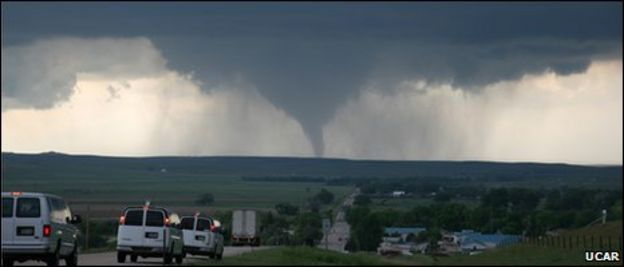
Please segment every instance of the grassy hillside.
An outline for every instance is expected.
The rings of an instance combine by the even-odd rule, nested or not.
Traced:
[[[305,247],[279,247],[277,248],[264,250],[247,253],[238,256],[230,257],[225,257],[222,262],[217,262],[208,259],[195,261],[195,264],[202,265],[296,265],[387,265],[408,264],[408,262],[403,262],[385,258],[372,254],[365,253],[347,254],[315,248]]]
[[[249,253],[238,256],[224,258],[222,263],[209,260],[201,260],[195,263],[203,265],[210,264],[241,265],[495,265],[562,265],[566,266],[587,265],[605,265],[605,263],[587,263],[584,259],[585,250],[580,248],[568,249],[553,247],[548,247],[526,244],[520,244],[489,251],[476,255],[467,255],[443,257],[432,257],[427,255],[401,256],[392,256],[386,257],[377,255],[373,253],[364,253],[344,254],[315,248],[303,247],[281,247]],[[601,225],[597,225],[587,228],[568,231],[565,235],[571,235],[592,234],[596,236],[606,236],[617,237],[622,235],[622,221],[616,221]],[[622,265],[614,263],[606,265]]]
[[[602,224],[599,222],[589,227],[576,229],[563,232],[562,235],[565,236],[592,236],[600,237],[598,236],[607,237],[612,236],[610,237],[616,238],[622,236],[622,230],[623,224],[621,220],[616,221],[612,221]]]
[[[567,266],[584,265],[594,265],[594,263],[587,263],[584,259],[584,250],[570,250],[559,248],[546,248],[530,245],[523,244],[520,245],[508,247],[482,253],[482,254],[470,256],[461,256],[438,258],[435,264],[446,265],[563,265]],[[601,264],[595,263],[599,265],[604,265],[604,263]]]
[[[282,247],[248,253],[232,257],[227,257],[221,262],[216,262],[208,259],[195,261],[195,264],[202,265],[330,265],[460,265],[534,265],[538,266],[545,265],[562,265],[566,266],[587,265],[606,265],[602,263],[588,263],[584,261],[584,250],[569,250],[558,248],[546,248],[523,244],[486,252],[478,255],[468,256],[434,257],[424,255],[383,257],[372,253],[362,253],[346,254],[314,248],[304,247]],[[622,265],[613,263],[612,265]]]
[[[573,249],[548,246],[549,247],[527,244],[521,244],[519,245],[507,247],[485,252],[479,255],[446,257],[438,258],[435,263],[445,265],[515,265],[519,264],[528,265],[594,265],[601,263],[585,263],[584,256],[585,249],[573,247]],[[576,229],[567,231],[561,235],[565,237],[569,236],[573,237],[586,235],[587,236],[595,236],[610,237],[614,240],[622,236],[622,220],[609,222],[604,225],[600,224],[585,228]],[[621,263],[613,265],[621,265]]]

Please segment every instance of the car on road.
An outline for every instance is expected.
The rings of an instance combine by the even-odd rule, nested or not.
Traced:
[[[180,224],[180,220],[177,214],[161,207],[151,206],[148,201],[144,206],[132,207],[125,208],[120,218],[117,237],[117,259],[118,263],[124,263],[129,254],[131,262],[137,262],[138,257],[146,258],[149,257],[162,257],[165,264],[170,264],[175,257],[176,263],[181,264],[184,257],[183,250],[184,244]]]
[[[184,240],[184,252],[193,255],[206,255],[212,258],[222,259],[224,247],[224,238],[221,232],[221,225],[219,221],[208,217],[200,217],[198,212],[193,216],[183,216],[181,219],[181,223]]]
[[[81,221],[80,216],[76,215],[72,216],[70,209],[62,198],[51,194],[28,192],[2,192],[2,266],[12,266],[15,261],[22,262],[29,260],[43,261],[49,266],[58,266],[60,259],[64,260],[67,266],[78,266],[78,240],[80,232],[77,226]]]

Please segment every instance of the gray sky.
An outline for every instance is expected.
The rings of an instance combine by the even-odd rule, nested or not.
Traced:
[[[152,155],[171,154],[202,154],[283,155],[394,159],[466,159],[552,161],[588,163],[622,163],[621,75],[610,75],[622,69],[622,3],[181,3],[153,3],[2,3],[2,81],[3,151],[37,151],[56,150],[96,154]],[[94,140],[107,139],[93,132],[93,127],[106,127],[97,133],[120,136],[94,146]],[[38,128],[36,121],[57,121]]]

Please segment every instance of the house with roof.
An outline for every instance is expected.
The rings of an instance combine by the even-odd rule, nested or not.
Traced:
[[[459,232],[442,232],[442,239],[438,242],[441,252],[449,254],[461,252],[466,253],[478,251],[488,250],[507,245],[518,243],[521,239],[519,235],[491,234],[484,234],[467,229],[469,230],[463,230]]]
[[[414,253],[425,253],[427,246],[427,242],[423,242],[419,244],[413,241],[413,238],[408,238],[411,236],[416,237],[420,233],[426,231],[426,228],[418,227],[388,227],[384,229],[384,235],[380,244],[377,250],[379,254],[384,255],[394,254],[411,255]]]
[[[399,197],[405,196],[405,191],[393,191],[392,193],[392,197],[398,198]]]
[[[418,227],[387,227],[385,228],[384,229],[384,238],[388,238],[388,241],[395,240],[395,242],[407,242],[408,236],[413,235],[414,237],[418,236],[419,233],[422,232],[426,231],[426,228]]]
[[[521,238],[519,235],[493,234],[484,234],[476,233],[463,236],[460,240],[460,249],[463,251],[488,250],[503,246],[514,244],[520,242]]]

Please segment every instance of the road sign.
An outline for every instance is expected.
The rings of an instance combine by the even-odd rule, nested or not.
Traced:
[[[322,224],[323,230],[324,233],[328,232],[331,227],[331,224],[330,219],[326,218],[322,220]]]

